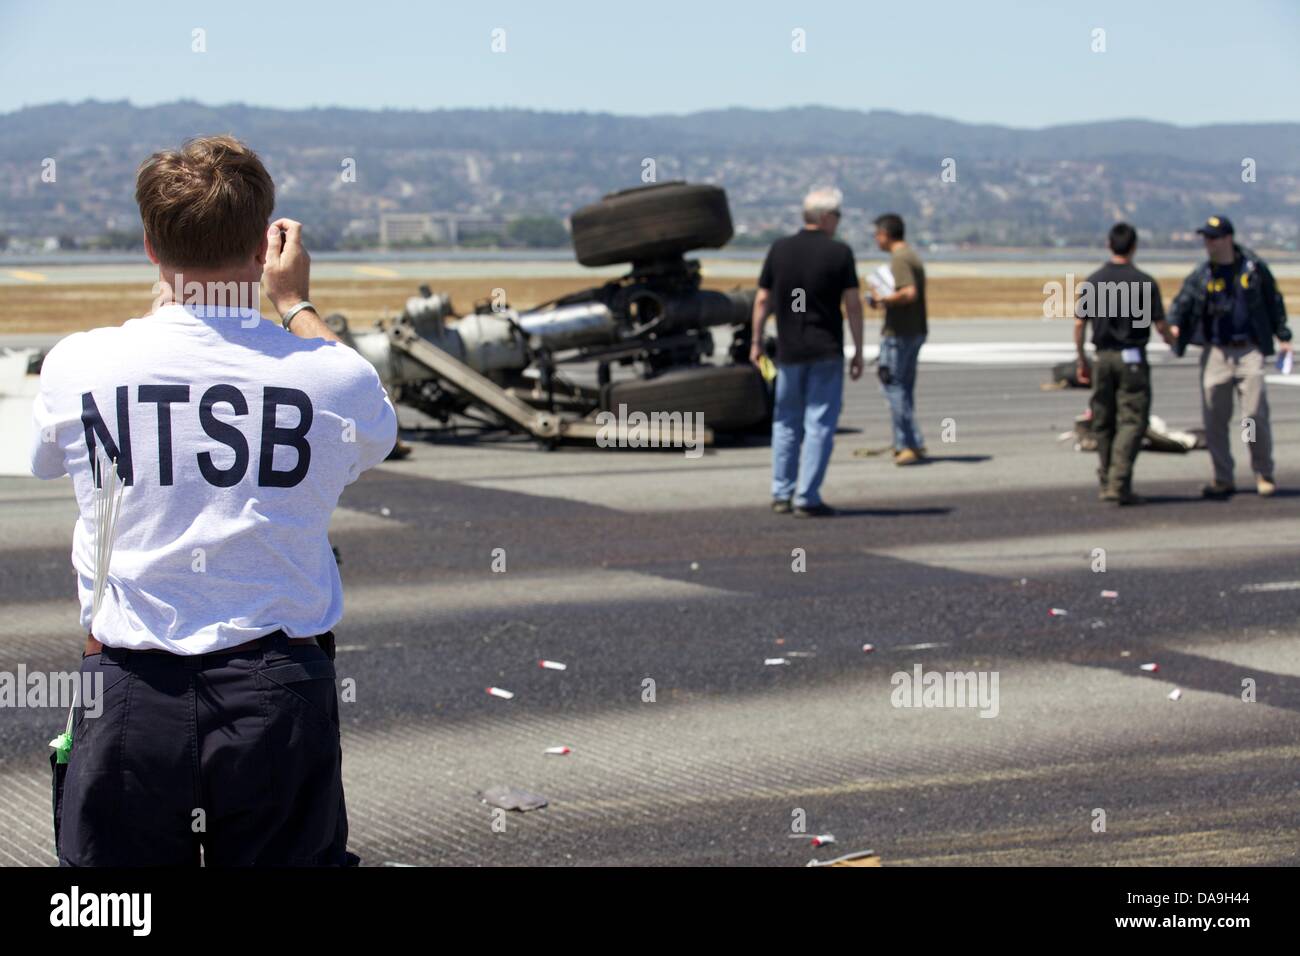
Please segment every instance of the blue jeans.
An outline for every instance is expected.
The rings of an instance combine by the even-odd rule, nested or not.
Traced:
[[[842,405],[844,366],[843,358],[779,366],[777,375],[772,439],[773,457],[773,499],[792,499],[796,506],[807,507],[822,504],[819,489],[824,477],[833,446],[833,439]]]
[[[879,358],[879,368],[890,370],[890,382],[886,385],[882,380],[882,389],[890,406],[893,434],[893,445],[896,450],[922,448],[923,440],[919,427],[915,421],[914,394],[919,352],[925,341],[926,335],[900,336],[881,336]]]

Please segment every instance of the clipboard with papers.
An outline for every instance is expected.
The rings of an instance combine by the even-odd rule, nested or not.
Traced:
[[[893,294],[896,290],[894,278],[891,270],[887,264],[883,264],[867,276],[867,283],[873,298],[879,298]]]

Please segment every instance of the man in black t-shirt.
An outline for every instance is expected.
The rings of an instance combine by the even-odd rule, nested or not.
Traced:
[[[1153,324],[1166,342],[1172,343],[1158,285],[1152,277],[1131,264],[1137,243],[1137,231],[1122,221],[1111,228],[1107,241],[1112,254],[1109,262],[1079,285],[1074,336],[1078,356],[1080,380],[1088,380],[1088,369],[1084,347],[1085,326],[1091,320],[1096,355],[1092,401],[1092,424],[1100,459],[1098,473],[1102,500],[1130,506],[1141,501],[1131,488],[1134,463],[1147,429],[1151,402],[1150,371],[1145,351]]]
[[[828,464],[842,402],[844,337],[842,308],[847,315],[855,347],[849,375],[856,381],[863,372],[862,313],[854,255],[847,245],[833,238],[841,217],[842,196],[838,189],[815,189],[803,200],[804,229],[775,242],[764,260],[754,307],[751,358],[757,365],[762,359],[763,328],[769,315],[775,312],[777,329],[777,375],[773,430],[773,510],[802,517],[825,516],[835,512],[820,499],[820,487]]]

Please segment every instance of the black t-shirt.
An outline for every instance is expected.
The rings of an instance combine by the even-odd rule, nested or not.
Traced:
[[[768,251],[758,285],[770,292],[777,325],[777,360],[779,364],[803,363],[843,356],[844,338],[841,302],[843,291],[859,285],[853,253],[849,246],[816,229],[804,229],[794,235],[777,240]]]
[[[1131,264],[1108,263],[1091,275],[1078,287],[1075,314],[1077,318],[1090,320],[1093,325],[1093,343],[1097,349],[1114,350],[1135,347],[1145,347],[1149,340],[1153,324],[1166,318],[1158,285],[1152,277]]]

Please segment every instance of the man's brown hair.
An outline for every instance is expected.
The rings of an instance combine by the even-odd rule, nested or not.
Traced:
[[[230,136],[209,136],[188,140],[181,149],[156,152],[138,168],[136,194],[145,233],[159,261],[167,266],[212,269],[233,265],[255,254],[266,235],[267,225],[274,206],[274,184],[258,156],[244,144]]]

